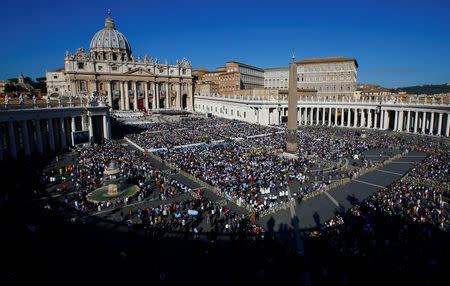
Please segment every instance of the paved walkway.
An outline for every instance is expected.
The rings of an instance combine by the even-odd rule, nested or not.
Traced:
[[[349,209],[354,203],[352,197],[354,193],[355,200],[359,202],[367,198],[384,187],[399,179],[405,174],[414,166],[414,162],[419,162],[426,157],[426,153],[420,152],[411,152],[405,156],[377,170],[366,174],[341,187],[322,194],[318,196],[301,202],[295,208],[295,221],[293,218],[290,210],[281,211],[272,215],[261,218],[259,223],[270,231],[278,233],[282,237],[290,237],[286,232],[291,233],[293,229],[298,228],[302,232],[308,231],[319,226],[325,221],[335,216],[340,210]],[[298,220],[298,226],[294,226],[292,223]]]

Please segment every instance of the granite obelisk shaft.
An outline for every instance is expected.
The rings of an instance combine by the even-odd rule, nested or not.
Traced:
[[[297,141],[297,79],[296,66],[295,62],[291,62],[289,68],[289,79],[288,102],[288,118],[286,134],[286,144],[287,144],[286,148],[287,152],[291,153],[296,154],[298,150]]]

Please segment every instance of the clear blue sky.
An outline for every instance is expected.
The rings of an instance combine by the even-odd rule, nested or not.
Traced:
[[[207,0],[161,1],[157,0],[137,1],[83,1],[17,1],[3,0],[1,5],[0,70],[0,79],[17,77],[20,72],[33,78],[45,76],[45,71],[63,67],[65,51],[75,52],[77,48],[83,46],[87,49],[94,34],[103,27],[109,7],[117,27],[128,39],[135,55],[143,54],[172,62],[185,56],[196,67],[204,66],[209,69],[214,69],[230,59],[261,67],[287,66],[291,56],[291,49],[295,46],[297,58],[343,56],[356,58],[359,64],[358,82],[379,84],[387,87],[444,83],[450,82],[450,1],[381,0],[339,1],[285,1]]]

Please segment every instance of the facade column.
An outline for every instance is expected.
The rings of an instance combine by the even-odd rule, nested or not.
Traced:
[[[312,106],[310,109],[310,124],[308,125],[313,125],[313,119],[314,121],[313,117],[314,113],[314,109]]]
[[[156,95],[155,93],[156,101],[156,108],[159,109],[160,109],[160,84],[158,81],[155,86]]]
[[[108,104],[112,110],[113,106],[113,94],[112,89],[111,82],[109,79],[107,82],[106,80],[108,95],[107,94],[108,98]]]
[[[89,130],[88,128],[89,134],[89,140],[90,144],[93,144],[94,142],[94,131],[93,120],[92,116],[88,116],[89,126]]]
[[[421,128],[422,134],[425,134],[426,124],[426,112],[422,112],[422,121]]]
[[[8,121],[8,131],[9,143],[9,147],[10,155],[11,155],[13,159],[17,159],[17,143],[16,139],[15,130],[14,126],[13,121]]]
[[[417,132],[418,125],[419,121],[418,116],[418,111],[415,111],[414,127],[414,134],[418,133]]]
[[[120,92],[119,101],[119,110],[123,110],[124,108],[124,92],[123,81],[119,81],[119,94]]]
[[[149,111],[149,106],[148,89],[148,83],[146,80],[144,83],[143,81],[144,87],[144,106],[145,110]]]
[[[31,156],[30,142],[29,138],[29,134],[28,129],[27,122],[26,120],[22,120],[21,123],[22,135],[23,143],[25,154],[27,157]]]
[[[64,149],[67,147],[66,142],[66,133],[65,129],[64,118],[62,117],[63,118],[59,118],[59,124],[61,133],[61,148]]]
[[[176,107],[180,109],[182,109],[181,100],[181,83],[177,83],[176,86]]]
[[[82,124],[81,131],[83,131],[87,130],[87,115],[82,115],[81,118]]]
[[[71,120],[71,132],[76,132],[76,117],[72,117]],[[73,136],[71,136],[72,147],[73,146],[75,146],[75,142],[73,140]]]
[[[156,84],[153,80],[151,83],[152,99],[152,110],[155,110],[156,108]]]
[[[354,120],[353,127],[357,127],[358,125],[358,109],[354,109]]]
[[[110,140],[111,138],[110,128],[109,115],[104,115],[103,118],[103,139],[106,140]]]
[[[51,118],[47,119],[48,130],[48,134],[49,138],[48,137],[49,146],[51,151],[55,151],[55,142],[54,135],[53,124],[53,120],[54,119]]]
[[[403,112],[404,114],[403,110],[400,110],[398,114],[398,124],[397,131],[398,131],[402,132],[403,130],[403,120],[404,122],[403,117],[404,117],[403,114],[404,116]]]
[[[194,110],[194,98],[192,82],[188,83],[187,87],[190,100],[189,102],[189,106],[188,110]]]
[[[434,131],[434,112],[431,112],[431,115],[429,127],[429,134],[432,135],[433,135]]]
[[[368,128],[372,128],[372,110],[370,109],[368,109],[368,115],[367,126]]]
[[[380,123],[379,128],[383,130],[385,129],[384,126],[385,116],[385,112],[384,110],[380,110]]]
[[[132,81],[133,98],[133,110],[136,111],[138,110],[138,94],[137,81]]]
[[[171,98],[171,96],[169,92],[169,82],[166,82],[165,85],[165,91],[166,95],[165,102],[165,107],[166,109],[170,108],[171,102],[170,103],[171,99],[170,96]]]
[[[37,150],[39,154],[43,154],[43,149],[42,134],[40,122],[40,119],[36,119],[35,122],[36,140],[37,146]]]
[[[440,136],[441,136],[442,132],[441,133],[442,126],[443,114],[441,111],[439,114],[438,122],[438,126],[437,135]]]
[[[124,110],[130,110],[130,106],[129,99],[130,101],[129,89],[129,85],[128,81],[125,81],[124,84],[124,96],[125,94],[124,101],[125,103]]]

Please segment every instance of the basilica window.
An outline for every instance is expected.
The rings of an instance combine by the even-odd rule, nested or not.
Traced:
[[[112,69],[113,71],[117,71],[118,68],[115,66],[113,66]]]
[[[56,75],[54,75],[53,78],[56,79],[59,77]]]
[[[79,69],[84,69],[84,63],[77,63],[78,70]]]
[[[80,81],[80,91],[86,91],[86,82],[82,81],[81,83]]]

